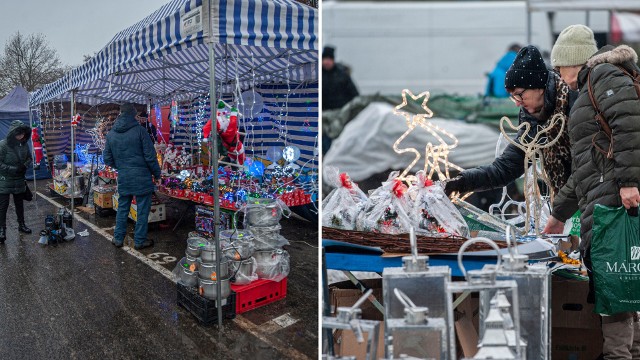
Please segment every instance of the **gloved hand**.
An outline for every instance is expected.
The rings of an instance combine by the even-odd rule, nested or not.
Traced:
[[[461,175],[456,176],[458,177],[453,178],[446,182],[444,191],[448,197],[452,192],[457,192],[461,193],[466,191],[465,181],[463,176]]]
[[[16,173],[20,175],[25,174],[27,169],[26,166],[24,164],[20,164],[16,166]]]

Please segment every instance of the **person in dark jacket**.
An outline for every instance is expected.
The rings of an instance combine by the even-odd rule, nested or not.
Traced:
[[[639,188],[640,182],[640,100],[630,77],[626,76],[618,66],[639,71],[637,66],[638,56],[633,49],[623,44],[617,47],[605,46],[587,61],[578,74],[577,80],[580,93],[570,114],[569,131],[572,146],[573,164],[573,174],[554,201],[552,213],[544,232],[549,233],[562,233],[564,223],[576,210],[581,209],[581,253],[590,278],[588,302],[595,303],[595,288],[592,276],[591,245],[594,207],[598,204],[611,207],[623,206],[627,209],[637,207],[640,202]],[[640,358],[640,325],[634,312],[602,317],[603,349],[604,359],[623,359]],[[603,115],[612,131],[612,143],[603,133],[595,117],[596,113],[589,97],[587,81],[590,72],[594,96]],[[593,142],[605,152],[612,151],[610,158],[595,147]]]
[[[488,80],[485,92],[485,96],[501,98],[509,97],[511,95],[505,90],[504,83],[506,73],[515,59],[518,52],[522,47],[518,44],[512,44],[509,48],[506,54],[503,55],[496,65],[492,72],[488,74]]]
[[[347,68],[343,65],[335,62],[335,48],[327,46],[323,49],[322,60],[322,110],[338,109],[341,108],[355,97],[358,96],[358,91],[351,77]]]
[[[533,46],[528,46],[521,49],[505,77],[505,87],[509,93],[512,100],[520,107],[519,124],[526,122],[531,125],[529,133],[524,134],[524,128],[519,131],[515,139],[518,144],[524,135],[530,139],[534,137],[540,128],[545,126],[546,122],[557,113],[567,115],[576,97],[576,92],[571,91],[568,86],[556,72],[548,71],[539,50]],[[514,144],[509,144],[501,155],[492,164],[462,171],[460,175],[448,181],[445,186],[445,192],[449,194],[456,192],[462,193],[474,191],[482,191],[500,188],[505,186],[524,174],[525,156],[523,151]],[[548,177],[551,181],[554,193],[558,192],[566,182],[570,174],[570,146],[565,125],[563,133],[553,147],[544,149],[544,164]],[[548,137],[555,138],[558,134],[559,126],[549,132]]]
[[[19,120],[14,120],[11,124],[6,138],[0,142],[0,243],[6,242],[6,216],[9,205],[9,198],[12,193],[20,232],[28,234],[32,232],[25,224],[23,200],[26,189],[26,183],[25,176],[27,168],[32,162],[32,156],[28,144],[31,133],[30,127]]]
[[[322,110],[340,109],[354,98],[359,95],[358,91],[349,73],[349,70],[343,65],[335,62],[335,48],[328,46],[323,48],[322,61]],[[323,133],[322,138],[322,154],[326,154],[330,147],[333,139],[329,136]]]
[[[148,217],[150,211],[152,194],[155,190],[154,178],[159,181],[161,173],[152,141],[145,128],[140,125],[136,118],[136,111],[133,104],[127,103],[122,105],[120,109],[121,113],[115,122],[112,130],[108,133],[105,148],[103,154],[105,164],[116,169],[118,173],[118,190],[119,196],[115,230],[112,242],[117,247],[123,246],[127,225],[127,219],[132,199],[135,195],[137,207],[137,219],[134,238],[135,244],[134,249],[140,249],[153,246],[153,240],[147,239]]]

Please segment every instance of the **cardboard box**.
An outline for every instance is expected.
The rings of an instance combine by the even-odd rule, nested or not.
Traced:
[[[354,284],[350,281],[344,281],[330,285],[329,290],[329,296],[331,300],[331,308],[332,316],[335,316],[335,314],[337,307],[351,307],[363,294],[363,292],[356,288]],[[384,321],[384,314],[374,306],[371,301],[366,301],[359,307],[362,311],[362,319]],[[373,289],[372,295],[383,305],[382,288],[382,279],[366,279],[361,281],[365,286],[365,287]]]
[[[93,200],[95,205],[100,207],[104,209],[109,209],[113,208],[113,192],[99,193],[101,192],[94,192]]]
[[[363,336],[366,340],[362,343],[358,343],[352,331],[342,330],[336,330],[334,333],[334,350],[337,356],[347,357],[348,356],[354,356],[358,359],[365,359],[367,354],[366,350],[368,333],[363,331]],[[384,322],[381,322],[379,332],[376,356],[377,359],[384,358]]]
[[[350,281],[344,281],[330,285],[329,292],[332,316],[335,316],[337,307],[350,307],[364,294]],[[357,359],[365,359],[367,342],[358,343],[353,332],[344,330],[336,330],[334,333],[334,348],[337,356],[356,356]],[[369,301],[365,301],[360,307],[362,311],[362,319],[381,321],[377,350],[377,358],[384,358],[384,322],[384,314],[379,310]],[[366,279],[360,281],[368,288],[374,289],[372,294],[382,305],[382,279]],[[368,333],[364,332],[363,336],[367,337]]]
[[[165,204],[153,204],[150,209],[150,211],[148,219],[148,223],[158,222],[166,220],[166,213]],[[131,204],[129,216],[133,221],[137,221],[137,204]]]
[[[551,314],[552,334],[552,359],[595,360],[601,354],[603,341],[601,329],[600,317],[593,312],[595,306],[586,302],[588,291],[588,281],[582,281],[552,276],[552,310]]]
[[[456,338],[458,343],[457,352],[458,355],[462,354],[466,358],[471,358],[478,352],[479,328],[479,293],[471,293],[462,301],[454,311],[455,326]]]

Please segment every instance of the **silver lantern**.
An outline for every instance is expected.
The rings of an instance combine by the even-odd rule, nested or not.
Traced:
[[[421,359],[447,359],[447,328],[444,318],[428,317],[429,309],[425,307],[416,306],[408,296],[403,292],[396,288],[393,292],[397,299],[405,306],[404,313],[404,317],[399,319],[395,318],[386,319],[385,328],[388,329],[389,337],[386,341],[387,347],[386,351],[389,358],[394,358],[413,357]]]
[[[458,265],[466,280],[459,282],[450,282],[447,286],[448,301],[453,303],[453,294],[462,294],[467,295],[473,292],[478,292],[482,298],[484,292],[506,294],[510,294],[511,304],[506,308],[507,312],[497,307],[498,299],[502,301],[504,306],[506,297],[497,297],[495,309],[488,314],[482,327],[486,330],[480,335],[480,339],[487,338],[487,343],[479,342],[478,347],[480,356],[493,356],[493,359],[509,359],[524,360],[524,349],[518,340],[513,347],[508,345],[507,340],[510,336],[516,339],[521,339],[518,288],[517,283],[513,280],[497,280],[497,270],[501,264],[500,250],[494,242],[485,238],[476,238],[466,241],[460,248],[458,254]],[[462,260],[463,255],[468,246],[479,242],[487,244],[496,249],[497,257],[497,264],[493,266],[486,266],[482,269],[465,271]],[[454,328],[454,321],[448,321],[449,332],[449,359],[456,359],[456,342]],[[497,345],[502,344],[502,338],[504,338],[504,344],[513,357],[506,356],[504,348]],[[448,319],[453,319],[453,308],[451,311]],[[498,320],[504,325],[496,326]],[[483,346],[490,349],[482,350]]]
[[[411,299],[419,307],[425,307],[429,309],[429,316],[436,318],[443,318],[447,324],[453,318],[449,318],[453,313],[451,307],[451,302],[447,301],[446,285],[451,279],[451,272],[448,266],[429,266],[429,256],[418,256],[416,238],[414,230],[412,227],[410,231],[411,256],[402,257],[403,267],[383,268],[383,296],[385,312],[385,320],[404,318],[406,306],[394,295],[394,289],[399,289]],[[387,341],[390,335],[389,327],[385,325],[385,350],[390,345]],[[386,352],[385,356],[390,357],[390,353]]]
[[[365,341],[363,333],[367,332],[367,351],[366,360],[373,360],[377,359],[377,352],[379,333],[380,321],[366,320],[361,319],[362,310],[358,307],[374,292],[370,289],[357,301],[352,307],[337,307],[337,317],[323,317],[322,328],[334,330],[341,329],[353,332],[357,341],[361,343]],[[327,359],[337,359],[334,354],[327,354]],[[349,359],[349,357],[345,357],[340,359]]]

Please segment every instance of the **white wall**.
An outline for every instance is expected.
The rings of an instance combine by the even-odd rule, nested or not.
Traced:
[[[473,1],[457,2],[322,2],[323,44],[336,46],[336,60],[351,66],[354,80],[362,94],[372,94],[378,92],[385,94],[400,94],[402,89],[407,88],[415,92],[424,91],[469,94],[483,93],[486,84],[485,73],[490,72],[512,42],[526,43],[526,10],[524,1],[510,2]],[[542,13],[533,13],[532,42],[542,50],[550,51],[552,44],[551,30],[546,15]]]

